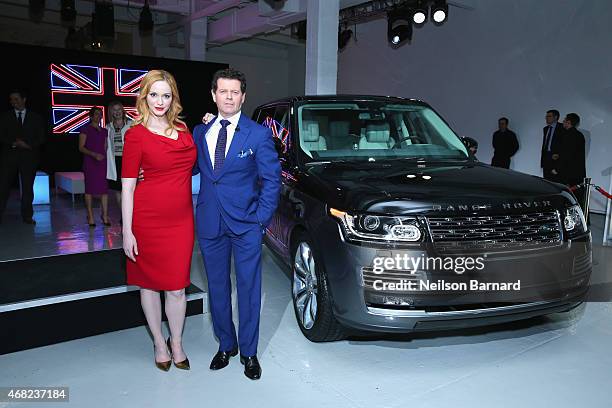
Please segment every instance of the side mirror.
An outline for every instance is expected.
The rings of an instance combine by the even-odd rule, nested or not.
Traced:
[[[474,139],[470,137],[465,136],[461,136],[461,140],[467,149],[474,155],[477,153],[478,147],[478,142]]]

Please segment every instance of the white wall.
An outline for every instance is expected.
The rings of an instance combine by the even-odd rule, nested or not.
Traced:
[[[339,54],[338,93],[361,93],[415,97],[431,103],[449,122],[458,134],[473,137],[479,141],[479,159],[489,163],[492,156],[491,136],[501,115],[510,118],[510,126],[518,135],[522,147],[513,159],[512,169],[541,176],[539,160],[545,111],[554,107],[562,113],[575,112],[583,118],[580,127],[587,141],[587,174],[607,190],[612,166],[612,29],[612,0],[461,0],[475,8],[471,11],[450,6],[449,19],[441,28],[428,23],[422,28],[414,30],[413,42],[395,50],[389,47],[386,38],[386,18],[357,26],[357,42],[351,41],[345,50]],[[591,210],[604,211],[606,202],[598,193],[593,192]]]

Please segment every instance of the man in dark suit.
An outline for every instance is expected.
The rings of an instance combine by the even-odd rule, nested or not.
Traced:
[[[206,125],[197,125],[193,133],[198,152],[198,159],[194,172],[200,172],[200,190],[197,201],[196,218],[197,234],[207,276],[210,309],[214,331],[220,343],[219,348],[210,365],[211,370],[221,369],[228,365],[229,359],[240,351],[240,362],[245,365],[244,374],[253,381],[261,377],[261,369],[257,356],[261,300],[261,259],[262,237],[277,207],[280,189],[280,166],[271,131],[246,117],[240,110],[245,99],[246,83],[244,74],[232,69],[220,70],[214,75],[212,85],[212,96],[218,108],[218,115]],[[238,339],[232,318],[230,269],[233,252],[239,311],[239,324]]]
[[[10,103],[13,109],[3,113],[0,117],[0,141],[2,151],[0,169],[0,221],[4,212],[15,176],[19,173],[22,191],[21,202],[21,214],[23,222],[29,224],[34,224],[32,203],[34,198],[33,187],[39,156],[39,148],[43,141],[45,132],[44,123],[40,115],[26,109],[26,94],[22,91],[12,91],[9,96]]]
[[[568,113],[563,122],[563,126],[565,130],[559,161],[559,174],[561,182],[569,186],[574,186],[583,182],[586,176],[585,155],[585,139],[582,133],[576,127],[580,122],[580,117],[575,113]]]
[[[556,182],[560,182],[558,165],[559,155],[562,143],[562,139],[564,131],[562,124],[558,122],[560,114],[557,110],[549,110],[546,114],[545,119],[547,124],[543,129],[543,140],[541,152],[541,167],[543,170],[543,177],[548,180]]]
[[[562,183],[571,187],[581,184],[586,176],[585,151],[585,139],[582,133],[576,127],[580,122],[580,117],[575,113],[568,113],[563,122],[564,131],[563,142],[559,156],[559,181]],[[585,187],[580,187],[574,193],[581,202],[584,200]]]
[[[494,153],[491,164],[493,166],[509,169],[511,158],[518,150],[519,146],[516,134],[508,128],[509,119],[503,117],[498,120],[498,130],[493,134],[492,143],[494,149]]]

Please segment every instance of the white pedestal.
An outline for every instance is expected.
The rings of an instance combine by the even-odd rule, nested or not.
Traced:
[[[74,204],[74,198],[75,194],[84,194],[85,191],[84,186],[84,174],[81,172],[55,172],[55,183],[56,195],[59,189],[69,192],[72,196],[72,201]]]
[[[36,174],[33,186],[34,195],[33,202],[34,205],[41,204],[50,204],[50,198],[49,175],[41,171],[38,171]],[[20,182],[20,194],[22,194],[22,190],[21,179]]]

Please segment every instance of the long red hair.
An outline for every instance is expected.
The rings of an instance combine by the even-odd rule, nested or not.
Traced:
[[[187,126],[180,116],[183,108],[181,104],[176,81],[172,75],[168,72],[163,70],[151,70],[142,79],[140,85],[140,92],[137,98],[136,105],[139,117],[135,124],[147,124],[151,114],[148,107],[147,101],[147,97],[153,84],[159,81],[165,81],[170,86],[172,95],[172,100],[169,108],[165,114],[167,118],[169,126],[165,131],[168,136],[174,130],[181,131],[187,129]]]

